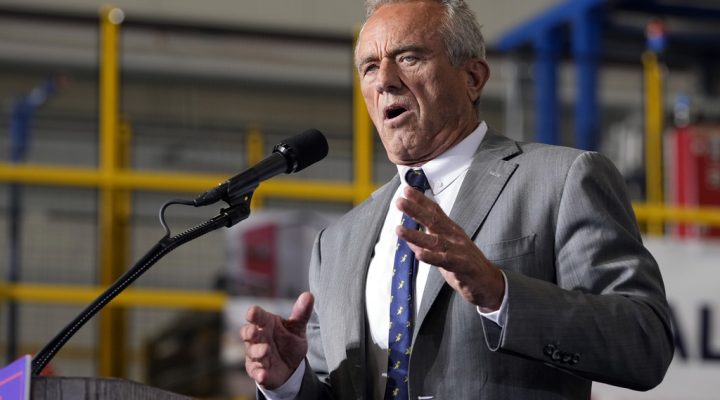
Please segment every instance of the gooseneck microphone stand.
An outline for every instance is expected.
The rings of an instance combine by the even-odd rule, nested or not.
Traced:
[[[309,129],[302,133],[278,143],[274,148],[272,154],[252,167],[209,190],[192,201],[186,200],[171,200],[164,204],[159,211],[159,218],[166,234],[153,248],[88,306],[68,325],[53,338],[32,360],[32,375],[39,375],[47,364],[67,341],[89,320],[99,311],[164,256],[181,245],[222,227],[230,227],[247,218],[251,212],[249,206],[252,195],[260,182],[282,173],[293,173],[301,170],[325,157],[328,152],[328,144],[322,133],[314,129]],[[172,236],[164,215],[166,209],[171,205],[176,204],[197,207],[213,204],[222,200],[230,207],[222,209],[218,215],[207,221],[178,235]]]
[[[160,221],[166,232],[165,236],[153,247],[130,269],[126,272],[88,306],[69,324],[61,331],[40,351],[36,354],[32,361],[32,375],[37,376],[60,349],[78,330],[100,310],[144,273],[160,259],[181,245],[222,227],[230,227],[247,218],[251,212],[249,206],[253,191],[232,199],[228,208],[221,209],[218,215],[207,221],[172,237],[170,231],[165,221],[164,211],[171,205],[176,204],[192,206],[196,206],[195,202],[186,200],[170,200],[162,206],[159,212]]]

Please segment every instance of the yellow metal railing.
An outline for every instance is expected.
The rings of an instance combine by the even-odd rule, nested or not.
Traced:
[[[128,289],[108,304],[107,308],[122,308],[133,307],[179,309],[202,311],[216,311],[222,309],[227,299],[227,295],[223,292],[149,289]],[[30,284],[26,283],[9,285],[0,283],[0,298],[30,303],[47,304],[84,305],[88,304],[103,292],[107,288],[104,286],[68,285],[46,284]]]
[[[149,191],[199,193],[227,179],[227,175],[150,172],[145,171],[120,170],[106,176],[96,169],[44,165],[0,163],[0,181],[39,185],[109,188]],[[257,190],[256,195],[291,199],[321,200],[336,202],[356,202],[356,193],[366,187],[344,182],[332,182],[312,180],[302,180],[275,179],[263,183]]]
[[[720,226],[720,207],[675,207],[664,205],[656,205],[645,203],[637,203],[633,205],[638,221],[656,221],[682,223],[694,223],[706,225]]]

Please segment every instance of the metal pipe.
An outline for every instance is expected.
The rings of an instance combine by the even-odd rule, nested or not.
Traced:
[[[663,201],[662,151],[662,134],[664,114],[663,109],[663,84],[661,67],[656,53],[647,50],[642,56],[644,75],[645,103],[645,160],[646,182],[646,201],[649,205],[657,207],[662,205]],[[663,220],[650,218],[647,223],[648,233],[654,235],[663,235]]]
[[[128,144],[121,139],[119,110],[120,110],[120,84],[119,47],[120,25],[124,18],[123,11],[110,5],[100,10],[100,61],[99,65],[100,91],[99,107],[100,145],[99,170],[102,177],[111,179],[119,169],[126,167],[128,152],[124,146]],[[100,231],[99,245],[100,261],[99,282],[103,285],[110,285],[123,272],[127,264],[129,204],[129,193],[108,185],[100,190],[100,207],[99,211]],[[120,310],[105,310],[99,316],[98,371],[100,376],[122,377],[126,374],[127,320],[126,315]]]

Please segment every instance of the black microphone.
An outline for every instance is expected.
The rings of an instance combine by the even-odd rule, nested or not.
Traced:
[[[194,207],[206,206],[222,200],[231,205],[236,201],[255,189],[261,182],[281,173],[292,173],[297,172],[323,159],[328,154],[328,144],[323,134],[315,129],[310,129],[298,135],[286,139],[274,146],[273,153],[252,167],[236,175],[199,196],[194,201]]]

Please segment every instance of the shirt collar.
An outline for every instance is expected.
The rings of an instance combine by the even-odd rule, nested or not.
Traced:
[[[429,161],[422,166],[423,171],[428,179],[432,192],[436,195],[444,190],[448,187],[469,168],[473,157],[477,149],[484,138],[487,131],[487,125],[483,120],[474,131],[460,142],[434,159]],[[412,167],[397,165],[399,175],[403,185],[407,185],[405,178],[405,174]]]

